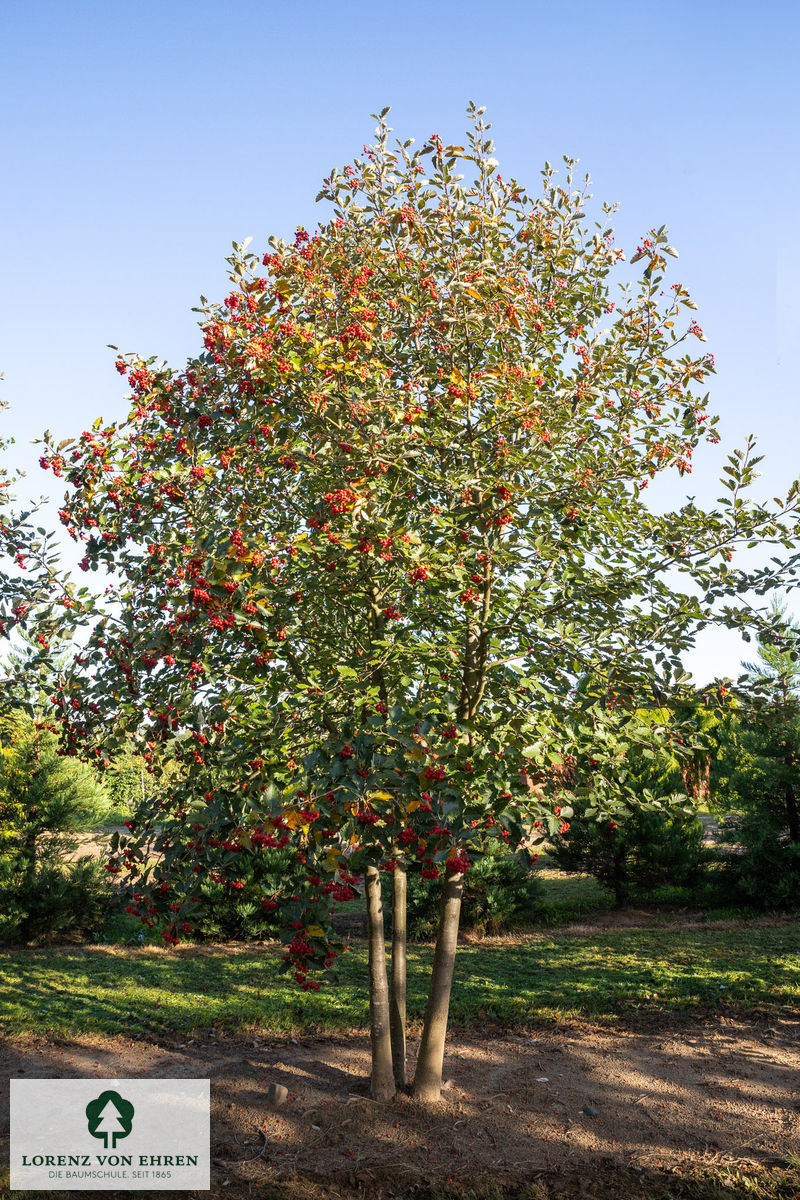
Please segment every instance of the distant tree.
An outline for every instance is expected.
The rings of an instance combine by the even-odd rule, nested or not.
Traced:
[[[743,664],[745,671],[732,691],[730,711],[710,775],[714,805],[728,813],[726,839],[739,848],[730,865],[739,873],[739,890],[756,903],[796,904],[800,889],[800,649],[800,623],[789,615],[786,602],[773,599],[768,619],[759,636],[757,660]]]
[[[733,705],[722,750],[715,764],[713,778],[715,802],[733,809],[757,810],[770,825],[783,831],[792,843],[800,843],[800,653],[800,623],[788,616],[786,603],[773,599],[770,610],[770,623],[759,636],[757,661],[743,663],[745,670],[733,692]]]
[[[177,764],[165,755],[158,776],[153,772],[150,762],[141,754],[129,749],[120,751],[110,758],[102,773],[102,780],[114,813],[130,817],[143,806],[156,806],[164,799],[175,776]]]
[[[685,701],[674,708],[656,708],[636,714],[643,733],[650,724],[658,724],[668,731],[659,746],[649,737],[640,735],[638,743],[631,729],[624,759],[618,764],[619,808],[612,816],[602,815],[592,794],[573,801],[574,816],[568,829],[551,837],[552,856],[563,870],[589,873],[613,890],[617,907],[624,907],[634,895],[664,884],[684,885],[697,881],[703,861],[703,827],[686,788],[686,779],[694,777],[697,762],[703,761],[706,751],[705,731],[713,722],[701,703]]]
[[[109,809],[106,795],[88,767],[81,761],[59,754],[58,738],[26,715],[18,714],[0,720],[0,908],[3,912],[0,934],[24,940],[63,926],[66,918],[81,926],[93,896],[81,893],[93,872],[87,866],[68,862],[77,845],[77,834],[98,826]],[[67,902],[71,912],[58,911]]]

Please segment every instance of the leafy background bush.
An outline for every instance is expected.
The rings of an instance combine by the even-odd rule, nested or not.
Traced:
[[[59,756],[56,736],[38,727],[29,716],[13,715],[0,724],[0,936],[1,940],[28,942],[65,935],[83,936],[101,923],[113,893],[101,864],[87,857],[70,862],[77,846],[79,833],[101,825],[109,810],[108,798],[88,767],[76,759]]]
[[[199,893],[202,907],[196,922],[196,935],[203,940],[250,940],[275,937],[280,927],[274,912],[263,904],[275,893],[285,889],[287,880],[297,871],[297,862],[293,851],[286,849],[263,848],[256,851],[240,854],[237,859],[236,871],[237,879],[245,885],[239,890],[207,879],[201,883]]]
[[[531,913],[543,894],[542,884],[532,869],[514,855],[498,852],[476,859],[465,876],[460,927],[478,932],[499,933]],[[409,873],[407,889],[407,926],[411,937],[429,937],[434,933],[438,919],[442,880],[426,880],[416,873]]]
[[[724,880],[730,901],[761,909],[796,909],[800,901],[800,845],[790,839],[784,826],[766,818],[764,814],[753,810],[727,816],[723,826],[722,839],[731,849],[724,862]]]
[[[612,890],[618,907],[663,887],[692,889],[701,883],[715,855],[703,846],[704,828],[696,813],[678,808],[633,811],[615,821],[590,819],[583,814],[586,806],[575,805],[575,815],[567,832],[553,836],[551,854],[555,863],[565,871],[590,873]]]

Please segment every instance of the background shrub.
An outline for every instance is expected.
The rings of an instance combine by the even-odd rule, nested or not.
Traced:
[[[108,922],[114,901],[114,891],[102,864],[95,859],[84,857],[74,862],[60,865],[42,863],[34,874],[15,875],[9,868],[9,861],[5,858],[0,865],[0,941],[33,943],[63,938],[76,939],[99,938]]]
[[[676,808],[632,811],[616,821],[587,819],[580,805],[575,805],[575,813],[568,832],[552,837],[552,858],[564,871],[589,873],[613,890],[617,906],[622,907],[636,896],[640,897],[661,887],[693,888],[700,884],[714,854],[703,847],[704,829],[697,814]]]
[[[490,933],[503,932],[531,912],[543,893],[542,885],[535,872],[512,854],[498,852],[476,859],[465,876],[461,914],[461,928]],[[427,937],[434,933],[438,919],[442,880],[425,880],[417,873],[409,872],[407,890],[407,923],[409,935],[413,937]]]
[[[30,717],[16,715],[5,720],[0,728],[0,939],[27,942],[54,936],[87,933],[101,921],[113,893],[100,864],[87,858],[69,861],[78,844],[78,834],[101,824],[109,808],[107,796],[85,763],[58,755],[56,736],[39,728]]]
[[[199,892],[202,908],[194,921],[197,936],[205,940],[251,940],[274,937],[281,927],[275,912],[264,904],[276,893],[286,888],[286,880],[297,872],[297,862],[294,852],[288,849],[263,848],[253,852],[243,853],[238,856],[236,866],[236,877],[244,886],[238,889],[206,879],[201,884]]]
[[[764,813],[752,811],[730,815],[724,820],[722,838],[731,848],[725,860],[724,876],[730,901],[764,909],[796,909],[800,903],[800,844],[791,840],[785,826],[768,819]]]

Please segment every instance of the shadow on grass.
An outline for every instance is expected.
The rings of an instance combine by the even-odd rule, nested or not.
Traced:
[[[534,934],[521,939],[464,945],[458,953],[450,1017],[454,1027],[489,1021],[510,1029],[539,1021],[584,1017],[608,1020],[636,1011],[675,1012],[800,1009],[800,922],[754,923],[707,929],[635,929],[613,932]],[[366,960],[364,943],[356,943],[342,961],[338,985],[313,993],[300,993],[289,976],[282,974],[279,948],[273,944],[260,947],[163,949],[90,947],[0,953],[0,1034],[29,1033],[62,1036],[77,1032],[138,1035],[165,1030],[184,1032],[220,1024],[283,1033],[314,1026],[322,1032],[367,1027]],[[411,1021],[422,1019],[432,949],[428,945],[410,947],[408,1009]]]

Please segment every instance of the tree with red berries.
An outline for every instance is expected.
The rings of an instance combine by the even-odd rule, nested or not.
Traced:
[[[334,214],[312,234],[300,228],[290,245],[273,239],[263,260],[234,244],[229,295],[201,310],[204,350],[181,370],[130,355],[118,359],[134,395],[128,420],[87,430],[66,456],[51,446],[45,460],[72,485],[61,517],[86,547],[85,569],[109,569],[117,582],[82,654],[82,677],[66,681],[56,698],[69,748],[107,761],[120,747],[141,749],[155,767],[166,744],[183,766],[169,800],[137,814],[129,836],[114,843],[109,869],[137,880],[131,909],[173,941],[202,921],[197,880],[208,877],[236,890],[238,861],[265,846],[293,846],[301,874],[263,904],[281,911],[291,927],[285,962],[304,988],[317,988],[340,951],[330,924],[331,910],[364,883],[368,916],[373,1096],[386,1099],[405,1083],[405,883],[408,870],[441,880],[443,899],[413,1092],[427,1101],[439,1096],[463,879],[473,860],[499,841],[526,855],[530,841],[568,826],[573,795],[593,795],[594,810],[611,817],[627,795],[619,780],[624,751],[659,734],[636,713],[674,693],[694,634],[743,581],[758,588],[768,576],[735,574],[728,562],[738,542],[795,538],[797,495],[769,510],[744,496],[755,474],[751,446],[728,463],[729,501],[710,513],[692,503],[658,516],[645,505],[643,491],[660,471],[689,472],[695,448],[718,437],[699,387],[714,368],[711,356],[688,351],[701,336],[686,289],[663,282],[672,248],[662,227],[643,240],[632,260],[643,265],[616,289],[624,257],[607,225],[586,223],[587,191],[547,167],[537,199],[499,174],[482,109],[472,107],[467,145],[392,143],[383,112],[373,146],[323,185]],[[390,985],[383,928],[381,872],[392,873],[394,913]],[[744,621],[747,607],[733,602],[725,619]]]
[[[0,656],[0,710],[24,707],[33,712],[32,693],[36,692],[35,682],[48,659],[51,640],[68,635],[72,622],[66,619],[73,609],[82,611],[89,597],[84,588],[77,595],[60,569],[53,534],[33,524],[40,506],[33,504],[22,510],[14,509],[13,480],[6,469],[0,465]],[[22,656],[9,653],[9,639],[15,630],[24,635],[27,653]],[[5,452],[11,443],[9,439],[0,439],[0,452]],[[0,402],[0,413],[8,406]]]

